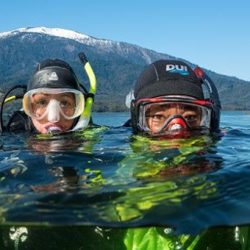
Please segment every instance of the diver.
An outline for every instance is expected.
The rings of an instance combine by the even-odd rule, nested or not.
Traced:
[[[45,160],[50,162],[43,166],[48,166],[48,179],[45,184],[37,183],[30,186],[34,193],[45,192],[50,193],[49,197],[58,192],[71,192],[79,188],[83,183],[85,176],[80,176],[79,171],[74,165],[68,165],[63,161],[59,166],[52,155],[51,159],[49,153],[54,152],[63,151],[65,155],[67,150],[71,152],[78,148],[85,153],[90,154],[98,136],[98,131],[96,130],[86,136],[80,131],[89,127],[98,127],[91,121],[91,110],[96,90],[96,79],[92,69],[84,54],[80,53],[79,56],[90,82],[90,88],[88,92],[79,82],[71,66],[63,60],[57,59],[47,59],[39,63],[32,77],[27,86],[18,85],[13,87],[5,93],[2,99],[1,110],[1,121],[0,132],[30,132],[35,134],[28,138],[28,147],[45,155]],[[46,249],[59,249],[86,248],[91,249],[96,248],[97,240],[103,249],[110,249],[111,244],[115,245],[116,241],[110,242],[109,231],[95,226],[88,227],[68,226],[45,226],[19,225],[14,223],[13,225],[1,225],[0,230],[0,249],[44,249],[44,239],[42,236],[46,236]],[[22,98],[22,109],[14,112],[5,127],[3,123],[3,107],[5,104]],[[89,170],[90,173],[86,173],[86,181],[86,186],[91,184],[89,180],[95,176],[99,176],[99,171],[96,175]],[[9,95],[14,91],[19,88],[23,89],[25,93],[16,95]],[[75,131],[74,135],[65,132]],[[63,136],[55,137],[58,133]],[[83,166],[85,162],[80,162]],[[63,158],[59,155],[59,159]]]
[[[61,133],[69,131],[73,131],[79,129],[83,129],[91,125],[92,123],[90,115],[94,97],[96,90],[96,79],[92,69],[84,54],[80,52],[79,56],[90,81],[90,91],[88,92],[84,86],[80,84],[71,66],[63,60],[57,59],[47,59],[38,64],[36,69],[27,86],[16,86],[16,88],[24,87],[24,96],[21,95],[22,101],[22,110],[16,111],[9,120],[6,127],[3,124],[2,111],[5,103],[14,98],[8,97],[9,93],[15,89],[15,87],[6,93],[2,101],[1,110],[1,130],[9,132],[27,131],[44,134],[51,133]]]
[[[157,214],[157,207],[167,203],[170,208],[174,202],[183,202],[178,195],[178,188],[185,190],[187,180],[199,180],[203,185],[207,185],[208,197],[214,190],[210,188],[213,184],[197,174],[218,169],[222,160],[218,157],[206,159],[206,152],[213,141],[210,137],[219,135],[220,114],[221,106],[218,92],[214,83],[200,67],[193,68],[182,60],[159,60],[148,65],[138,78],[132,91],[127,95],[126,102],[130,108],[131,118],[124,126],[131,126],[134,134],[131,144],[135,157],[128,157],[121,162],[118,177],[140,180],[144,184],[137,187],[131,187],[122,198],[117,199],[115,207],[120,219],[124,221],[136,220],[145,217],[149,214]],[[129,228],[124,236],[123,241],[128,250],[132,245],[139,249],[201,249],[196,247],[207,231],[199,235],[178,234],[171,228],[160,226],[147,227]],[[172,198],[170,190],[174,190]],[[188,175],[190,178],[181,178]]]
[[[179,60],[159,60],[149,65],[141,74],[136,82],[134,89],[127,97],[131,112],[131,119],[125,126],[131,125],[134,133],[146,135],[153,137],[161,136],[172,137],[184,137],[194,133],[219,132],[220,112],[221,106],[217,89],[213,82],[201,68],[197,67],[193,69],[187,64]]]

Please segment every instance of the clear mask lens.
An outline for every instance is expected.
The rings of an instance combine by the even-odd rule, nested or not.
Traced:
[[[61,117],[68,120],[73,119],[81,115],[84,110],[84,96],[80,91],[72,89],[60,89],[40,88],[42,89],[37,89],[29,91],[24,95],[23,102],[23,109],[27,115],[38,120],[41,120],[45,118],[49,121],[54,122],[59,121]]]
[[[204,128],[209,129],[210,127],[211,116],[211,112],[210,108],[190,102],[178,101],[169,101],[165,101],[157,102],[143,102],[139,104],[139,117],[138,124],[143,131],[155,134],[179,130],[192,130]]]

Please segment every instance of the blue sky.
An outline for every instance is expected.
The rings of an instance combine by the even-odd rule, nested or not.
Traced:
[[[222,74],[233,76],[250,81],[250,1],[246,0],[229,1],[225,0],[209,0],[205,1],[193,0],[117,0],[44,0],[40,1],[34,0],[9,0],[0,2],[0,33],[22,27],[31,27],[42,26],[69,29],[90,35],[95,37],[127,42],[185,59],[200,66]]]

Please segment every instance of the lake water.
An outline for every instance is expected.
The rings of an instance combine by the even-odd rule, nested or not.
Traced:
[[[120,127],[129,118],[129,113],[93,113],[94,122],[104,126],[79,133],[56,137],[3,134],[0,140],[0,223],[0,249],[175,249],[250,249],[250,137],[250,112],[223,112],[221,120],[222,136],[218,138],[203,136],[183,140],[155,141],[133,135],[130,128]]]

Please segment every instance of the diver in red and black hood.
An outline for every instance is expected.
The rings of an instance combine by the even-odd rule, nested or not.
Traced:
[[[146,134],[150,136],[169,136],[180,137],[198,132],[219,132],[220,112],[221,107],[218,93],[216,87],[213,82],[205,73],[201,68],[197,67],[193,69],[187,64],[179,60],[159,60],[149,65],[141,74],[136,82],[130,107],[131,111],[131,121],[132,127],[135,133],[139,133]]]

